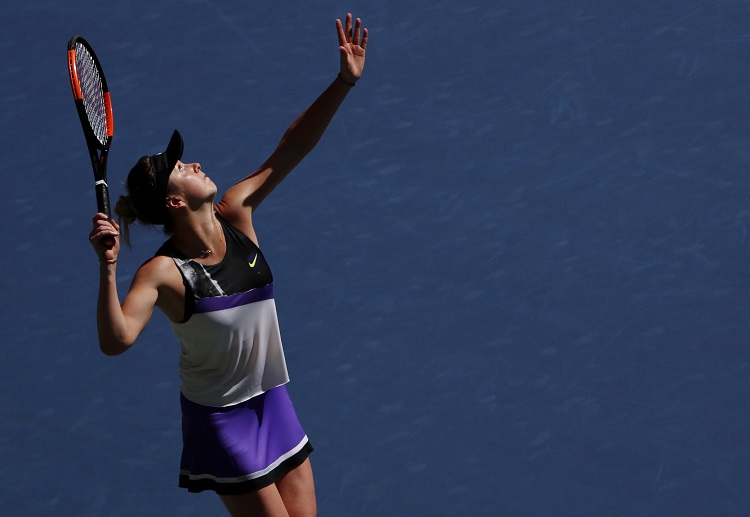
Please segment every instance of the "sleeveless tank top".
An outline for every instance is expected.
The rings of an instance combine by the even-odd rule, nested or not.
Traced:
[[[186,289],[185,317],[182,323],[171,322],[172,328],[181,345],[179,368],[182,394],[190,401],[207,406],[224,407],[240,403],[289,381],[281,340],[273,291],[273,277],[260,249],[245,235],[217,214],[226,238],[227,250],[225,257],[218,265],[204,266],[186,257],[168,241],[155,254],[171,257],[181,273]]]

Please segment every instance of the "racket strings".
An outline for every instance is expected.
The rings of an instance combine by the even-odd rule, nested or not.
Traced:
[[[102,83],[97,67],[93,58],[86,48],[82,45],[78,44],[76,47],[76,67],[78,75],[84,107],[91,127],[96,137],[101,144],[104,144],[107,138],[107,113]]]

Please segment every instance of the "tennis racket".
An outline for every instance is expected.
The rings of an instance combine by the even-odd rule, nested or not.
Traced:
[[[74,36],[69,40],[67,54],[70,81],[76,106],[87,144],[93,169],[98,210],[111,219],[109,192],[107,182],[107,158],[113,136],[113,113],[110,95],[102,67],[91,46],[85,39],[79,36]],[[108,240],[112,246],[115,242],[111,237],[103,240],[106,245]]]

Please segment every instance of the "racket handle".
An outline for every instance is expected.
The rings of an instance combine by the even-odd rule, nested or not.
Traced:
[[[104,180],[100,180],[95,183],[96,196],[97,200],[97,204],[99,212],[104,213],[111,220],[111,215],[109,193],[107,184]]]
[[[98,208],[99,212],[104,213],[112,221],[111,213],[109,193],[107,184],[104,180],[100,180],[95,183],[95,188]],[[100,240],[101,244],[109,249],[113,248],[115,244],[115,239],[112,237],[106,237]]]

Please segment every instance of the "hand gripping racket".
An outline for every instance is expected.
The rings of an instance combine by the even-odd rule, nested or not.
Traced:
[[[107,158],[113,135],[113,114],[109,91],[101,65],[89,43],[80,36],[74,36],[69,40],[67,54],[70,81],[76,106],[87,144],[93,169],[98,210],[111,218],[109,194],[107,182]]]

